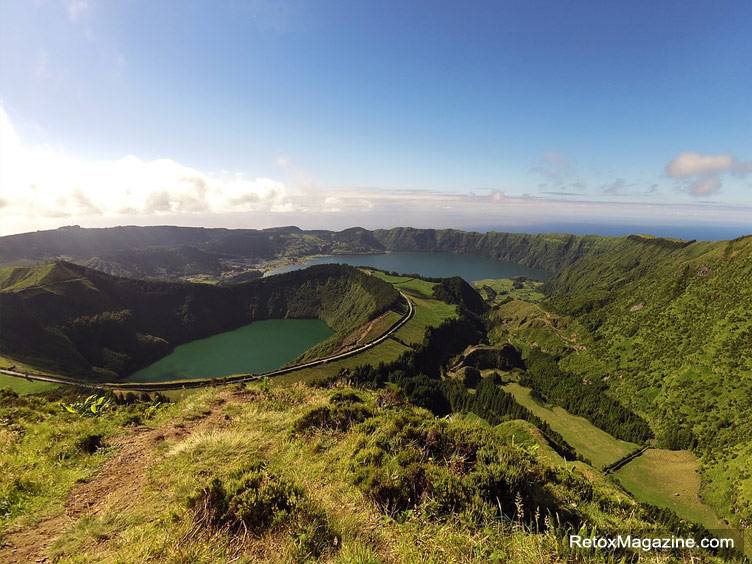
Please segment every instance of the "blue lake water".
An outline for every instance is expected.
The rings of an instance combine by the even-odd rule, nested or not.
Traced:
[[[420,252],[394,252],[383,254],[347,255],[337,255],[311,258],[302,264],[289,265],[270,270],[264,275],[267,276],[304,268],[317,264],[336,263],[376,268],[406,274],[417,274],[428,277],[445,277],[460,276],[469,282],[490,278],[507,278],[523,275],[535,280],[546,281],[555,274],[550,271],[525,266],[512,262],[460,254]]]

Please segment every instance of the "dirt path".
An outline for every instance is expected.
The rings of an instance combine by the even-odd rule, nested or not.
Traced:
[[[105,508],[116,507],[121,512],[135,503],[146,483],[146,471],[157,461],[158,455],[154,447],[167,439],[181,439],[197,431],[215,427],[220,419],[216,410],[212,410],[206,417],[180,425],[177,421],[155,429],[143,427],[128,435],[115,438],[111,444],[118,449],[89,481],[77,485],[69,492],[63,513],[44,520],[29,528],[4,535],[3,543],[0,547],[0,562],[4,564],[26,564],[50,562],[49,551],[55,540],[79,519],[86,515],[95,515]]]

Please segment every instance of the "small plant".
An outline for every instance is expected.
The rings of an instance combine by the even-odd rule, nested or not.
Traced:
[[[95,417],[100,415],[111,406],[111,400],[105,396],[97,396],[95,393],[82,400],[80,396],[76,401],[70,404],[62,402],[61,403],[62,408],[67,412],[80,415],[86,417]]]
[[[169,402],[169,400],[160,394],[156,394],[148,403],[148,408],[147,406],[145,410],[144,415],[146,419],[150,419],[162,408],[166,407]]]
[[[76,442],[77,449],[82,452],[90,455],[94,453],[105,446],[102,440],[103,436],[99,434],[91,434],[83,437]]]
[[[271,390],[271,386],[270,379],[268,376],[264,376],[260,382],[259,388],[262,393],[268,394]]]
[[[376,405],[379,407],[403,407],[408,404],[404,391],[390,382],[386,387],[380,390],[376,399]]]

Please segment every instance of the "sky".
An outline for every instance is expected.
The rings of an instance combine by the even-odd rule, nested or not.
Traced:
[[[752,232],[752,2],[501,0],[495,2],[274,0],[226,1],[0,0],[0,231],[1,235],[73,224],[85,226],[170,224],[253,228],[295,224],[303,228],[388,227],[402,225],[519,231],[571,230],[609,233],[618,224],[632,231],[691,234],[719,228],[731,235]]]

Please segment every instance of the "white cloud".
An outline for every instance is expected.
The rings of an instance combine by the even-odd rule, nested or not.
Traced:
[[[739,178],[745,178],[752,170],[752,161],[739,161],[729,154],[713,155],[704,155],[694,152],[680,152],[666,167],[667,176],[688,181],[680,185],[680,190],[684,190],[694,197],[706,197],[720,191],[722,186],[721,176],[726,173]]]
[[[699,197],[707,197],[721,190],[722,183],[717,177],[709,176],[711,177],[701,178],[691,183],[689,188],[689,192],[692,196]]]
[[[666,170],[668,176],[672,178],[683,179],[700,176],[704,176],[730,170],[734,163],[733,157],[727,154],[715,155],[704,155],[694,152],[681,152],[667,165]]]
[[[302,227],[339,229],[359,224],[371,228],[397,226],[473,228],[482,225],[523,229],[532,223],[579,220],[599,222],[622,221],[631,217],[646,222],[660,223],[671,222],[674,216],[700,221],[749,222],[750,206],[671,205],[564,200],[572,194],[568,191],[552,197],[514,196],[500,189],[467,194],[425,190],[385,189],[356,187],[328,188],[314,182],[287,157],[280,157],[277,162],[287,179],[261,178],[241,173],[202,171],[167,158],[147,161],[132,155],[113,160],[95,162],[79,159],[49,147],[28,146],[17,134],[4,110],[0,107],[0,230],[4,234],[47,228],[73,223],[91,227],[124,224],[166,224],[233,227],[264,227],[298,224]],[[711,176],[693,179],[695,184],[685,186],[696,196],[707,196],[720,190],[720,180]]]
[[[85,14],[89,7],[88,1],[84,0],[70,0],[66,2],[66,8],[68,15],[69,21],[74,22],[78,21],[81,17],[81,16]]]
[[[61,217],[184,214],[248,211],[286,212],[303,209],[295,203],[289,190],[282,182],[268,178],[248,178],[243,173],[211,175],[168,159],[159,159],[148,162],[131,155],[116,160],[96,162],[80,160],[48,147],[26,147],[18,136],[5,111],[0,107],[0,184],[4,201],[3,216],[46,217]]]

